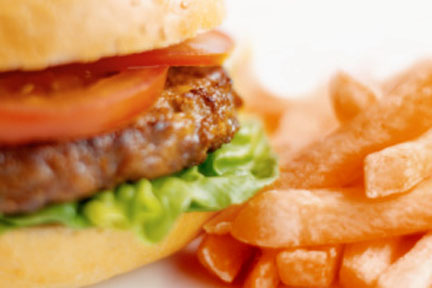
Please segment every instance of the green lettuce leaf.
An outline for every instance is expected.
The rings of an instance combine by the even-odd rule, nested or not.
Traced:
[[[84,201],[51,206],[35,213],[15,216],[0,216],[0,232],[18,228],[56,223],[75,228],[99,227],[115,229],[127,229],[135,231],[145,242],[156,243],[163,239],[168,233],[177,219],[182,213],[197,211],[215,211],[223,209],[232,204],[237,204],[245,202],[259,190],[274,181],[278,175],[277,161],[264,134],[264,130],[259,122],[252,120],[248,120],[243,122],[241,128],[230,143],[211,153],[203,164],[193,167],[172,175],[149,181],[145,179],[132,183],[125,183],[115,189],[103,191]]]

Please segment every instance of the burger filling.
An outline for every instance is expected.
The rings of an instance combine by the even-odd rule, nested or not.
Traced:
[[[246,201],[260,189],[274,180],[277,173],[277,164],[259,123],[253,120],[237,121],[236,110],[241,102],[237,96],[225,71],[219,65],[221,55],[214,57],[193,58],[194,64],[183,63],[185,67],[172,67],[163,73],[165,63],[159,64],[161,68],[133,67],[133,72],[110,71],[126,61],[113,58],[109,61],[92,64],[90,77],[67,78],[58,92],[51,84],[71,73],[68,68],[62,69],[29,88],[15,83],[25,83],[48,72],[31,72],[31,77],[25,72],[0,76],[0,104],[4,103],[0,124],[0,225],[0,231],[38,225],[59,224],[74,228],[97,227],[134,230],[142,239],[151,242],[161,241],[182,213],[196,211],[215,211]],[[169,61],[167,54],[153,52],[153,61]],[[140,69],[145,70],[144,79],[136,83],[130,79],[140,73]],[[158,95],[158,80],[166,77]],[[146,57],[141,56],[137,61],[143,61]],[[18,96],[10,97],[18,90]]]

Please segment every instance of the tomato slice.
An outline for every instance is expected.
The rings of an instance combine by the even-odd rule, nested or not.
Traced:
[[[176,45],[171,46],[167,48],[154,50],[146,52],[124,56],[105,58],[94,63],[90,64],[77,64],[65,66],[63,68],[71,68],[75,69],[79,68],[83,69],[100,70],[104,71],[109,70],[120,70],[132,67],[153,66],[217,66],[222,64],[234,47],[234,41],[226,34],[219,31],[211,31],[199,35],[196,37]]]
[[[24,72],[17,71],[0,74],[0,145],[19,144],[44,141],[56,141],[88,137],[113,130],[128,122],[151,106],[163,90],[168,66],[203,66],[220,65],[234,46],[231,38],[222,32],[211,31],[179,44],[166,48],[130,55],[102,59],[93,63],[64,65],[50,68],[42,71]]]
[[[140,69],[124,71],[111,75],[93,74],[87,71],[72,73],[55,73],[51,71],[27,73],[18,73],[0,77],[0,144],[19,144],[38,141],[45,141],[87,137],[112,130],[123,125],[150,107],[162,92],[166,79],[167,67],[148,67]]]

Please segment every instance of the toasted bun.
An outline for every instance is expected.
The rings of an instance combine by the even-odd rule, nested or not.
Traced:
[[[210,217],[213,213],[186,213],[180,219],[168,237],[160,244],[151,246],[143,243],[131,232],[94,229],[76,230],[60,227],[53,227],[22,229],[6,233],[0,236],[0,287],[28,288],[73,287],[79,287],[95,283],[111,277],[131,270],[164,257],[175,252],[183,247],[196,236],[204,222]]]
[[[201,31],[210,29],[220,24],[224,15],[223,0],[86,0],[0,0],[0,71],[19,69],[26,70],[34,70],[65,63],[94,61],[103,57],[128,54],[169,46],[194,36]]]

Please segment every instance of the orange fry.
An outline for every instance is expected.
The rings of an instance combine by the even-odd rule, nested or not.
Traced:
[[[241,47],[235,51],[235,55],[233,55],[232,64],[230,68],[230,74],[233,81],[235,90],[241,97],[244,103],[243,109],[261,118],[264,123],[266,128],[269,132],[273,132],[279,125],[280,119],[286,110],[291,106],[291,102],[285,99],[279,97],[267,89],[260,81],[254,72],[251,61],[252,57],[251,49]]]
[[[271,288],[278,287],[280,281],[276,265],[276,252],[268,250],[269,251],[263,251],[258,260],[249,274],[243,286],[245,288]]]
[[[279,126],[271,136],[271,142],[275,151],[279,156],[281,165],[290,160],[291,157],[301,149],[320,139],[331,132],[335,128],[337,127],[338,123],[333,114],[331,108],[329,101],[326,97],[322,97],[324,92],[320,89],[304,101],[293,102],[290,108],[286,110],[280,120]]]
[[[375,102],[376,102],[377,98],[374,92],[369,88],[356,80],[349,75],[343,72],[340,72],[334,76],[330,83],[329,92],[332,102],[334,112],[341,123],[347,122],[356,116],[366,108]]]
[[[332,284],[335,278],[338,266],[338,261],[341,251],[340,247],[334,247],[330,246],[317,249],[299,249],[282,251],[277,256],[277,265],[281,281],[286,285],[296,287],[327,287]]]
[[[224,282],[231,283],[239,273],[244,264],[251,256],[253,251],[251,247],[234,239],[228,235],[218,236],[220,235],[206,235],[200,245],[197,252],[198,258],[202,265],[210,272],[215,275]]]
[[[381,89],[385,95],[391,95],[393,91],[400,88],[404,84],[414,80],[414,79],[418,78],[428,70],[430,65],[432,65],[432,60],[422,60],[415,63],[408,68],[400,72],[383,82],[381,86]]]
[[[418,137],[432,127],[432,65],[428,65],[424,71],[412,79],[394,89],[391,97],[384,97],[385,101],[379,101],[372,105],[365,111],[320,141],[306,148],[289,162],[282,167],[281,175],[274,187],[297,188],[313,188],[342,186],[351,183],[361,171],[364,158],[370,153],[381,150],[386,147]]]
[[[379,278],[376,287],[383,288],[404,288],[406,287],[427,288],[432,286],[432,233],[429,233],[419,240],[413,248],[406,254],[389,267]]]
[[[394,261],[398,257],[403,254],[405,243],[401,237],[395,237],[393,238],[389,238],[371,241],[349,244],[345,245],[343,258],[339,276],[339,280],[342,286],[346,288],[365,288],[374,286],[378,278]]]
[[[233,224],[231,234],[236,238],[249,244],[275,248],[333,244],[365,241],[395,235],[400,235],[432,229],[432,180],[428,179],[408,193],[395,197],[387,198],[377,201],[367,199],[364,195],[364,189],[358,188],[303,190],[273,190],[262,192],[248,202],[240,212]]]
[[[392,146],[371,154],[365,158],[364,169],[366,195],[370,198],[375,198],[387,196],[392,194],[406,192],[426,178],[432,175],[432,129],[421,137],[415,140]]]
[[[220,235],[229,234],[231,230],[232,223],[239,212],[242,206],[240,205],[232,205],[227,208],[219,213],[214,217],[209,220],[203,227],[205,231],[209,234],[215,234]]]

